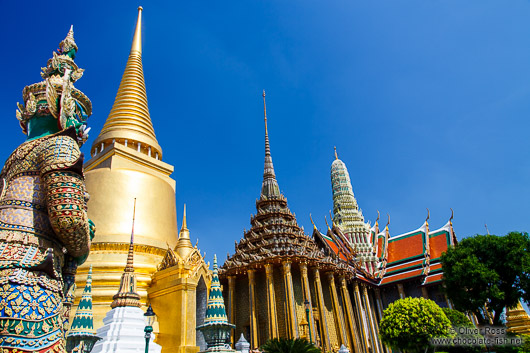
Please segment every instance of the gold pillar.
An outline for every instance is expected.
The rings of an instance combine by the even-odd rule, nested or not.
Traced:
[[[305,300],[309,301],[309,322],[312,341],[316,343],[316,330],[313,312],[313,305],[311,297],[308,274],[307,266],[305,263],[301,263],[300,266],[303,284],[304,298]]]
[[[232,276],[228,276],[229,291],[228,306],[228,319],[229,323],[235,324],[235,284],[236,276],[230,275]],[[232,347],[234,346],[235,342],[234,338],[235,334],[235,329],[231,329],[231,341]]]
[[[371,350],[369,342],[369,338],[368,325],[366,321],[366,317],[362,305],[362,301],[358,284],[357,282],[354,282],[354,289],[355,301],[361,327],[361,331],[363,339],[364,346],[366,352],[370,352]]]
[[[266,273],[267,295],[268,321],[269,339],[276,338],[279,336],[278,329],[277,315],[275,295],[274,285],[273,270],[273,264],[265,264]]]
[[[253,349],[259,347],[259,341],[257,319],[257,314],[258,314],[256,306],[255,281],[255,269],[249,269],[248,272],[249,286],[250,322],[251,337],[250,338],[251,348]]]
[[[315,268],[314,271],[316,291],[317,293],[317,300],[320,318],[321,335],[321,340],[324,342],[323,347],[324,352],[331,352],[330,337],[328,330],[326,315],[325,311],[324,302],[322,287],[320,278],[320,274],[318,268]]]
[[[288,329],[289,337],[294,339],[299,338],[297,317],[296,315],[294,293],[291,271],[291,261],[287,260],[282,263],[283,271],[285,287],[286,301],[286,316],[288,319]]]
[[[348,337],[351,343],[350,348],[353,347],[353,352],[358,353],[360,352],[360,348],[358,347],[357,340],[357,336],[358,331],[357,326],[355,320],[353,308],[351,302],[350,295],[347,286],[347,282],[344,276],[340,276],[341,291],[342,293],[343,305],[345,309],[346,317],[349,329],[349,333]]]
[[[381,296],[380,289],[378,288],[376,288],[374,289],[375,293],[375,301],[376,305],[379,315],[379,319],[381,320],[383,316],[383,304]],[[382,348],[385,353],[391,352],[387,347],[386,345],[382,344]]]
[[[404,299],[405,298],[405,294],[403,285],[400,282],[399,284],[398,282],[397,287],[400,297],[400,299]]]
[[[365,303],[365,306],[368,318],[369,318],[372,337],[372,342],[376,353],[381,353],[381,344],[379,338],[379,332],[377,322],[375,317],[375,313],[373,312],[372,308],[368,294],[367,287],[363,285],[363,295]]]
[[[429,299],[428,292],[427,288],[423,286],[421,288],[422,292],[422,296],[426,299]]]
[[[348,346],[351,351],[351,342],[348,342],[345,326],[344,314],[339,304],[337,291],[335,284],[334,276],[333,272],[328,272],[326,273],[330,286],[330,291],[331,293],[334,312],[338,330],[340,333],[339,337],[340,339],[340,344],[345,344],[343,345]]]
[[[182,353],[198,353],[200,348],[196,344],[196,296],[197,280],[186,276],[182,267],[175,267],[154,273],[152,285],[149,289],[148,299],[153,309],[157,313],[165,313],[158,316],[159,330],[157,337],[157,343],[162,344],[162,352],[167,353],[171,352]],[[204,281],[209,281],[206,277]]]

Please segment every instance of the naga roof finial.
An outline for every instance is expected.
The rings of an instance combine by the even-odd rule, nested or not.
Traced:
[[[428,213],[427,216],[427,217],[425,221],[426,223],[430,218],[430,210],[427,208],[426,208]]]
[[[314,222],[313,221],[311,213],[309,216],[312,224],[315,230],[317,229],[317,228]]]

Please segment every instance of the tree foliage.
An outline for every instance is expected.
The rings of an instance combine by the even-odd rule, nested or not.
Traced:
[[[466,315],[460,311],[448,308],[443,308],[442,310],[450,321],[455,335],[456,337],[460,337],[466,339],[480,339],[484,338],[479,334],[471,333],[464,331],[463,334],[459,328],[464,328],[475,329],[475,327]],[[483,346],[470,344],[462,346],[455,346],[455,345],[445,348],[448,353],[478,353],[482,352]]]
[[[382,319],[380,323],[380,336],[382,341],[391,347],[410,352],[423,352],[426,348],[430,346],[430,340],[435,337],[448,337],[450,332],[451,323],[442,310],[434,301],[422,298],[409,298],[400,299],[392,303],[384,310]]]
[[[501,314],[504,308],[514,306],[521,297],[528,303],[530,296],[530,239],[527,233],[512,232],[502,237],[491,235],[477,235],[473,237],[466,238],[443,254],[441,259],[444,272],[444,283],[447,294],[458,310],[466,312],[470,311],[476,314],[481,322],[486,323],[488,313],[483,311],[485,307],[493,317],[493,325],[501,325]]]
[[[261,346],[261,350],[267,353],[319,353],[322,351],[320,349],[305,339],[298,339],[274,338],[267,341]]]

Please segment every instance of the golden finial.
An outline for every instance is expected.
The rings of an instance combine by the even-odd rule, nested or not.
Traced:
[[[187,230],[187,226],[186,211],[186,204],[184,204],[183,214],[183,218],[181,231],[183,230]]]
[[[311,222],[314,228],[315,231],[317,228],[314,222],[313,221],[311,213],[310,212],[310,216],[309,214]]]
[[[138,8],[138,15],[136,27],[132,45],[131,50],[131,54],[136,51],[139,55],[140,54],[142,53],[141,32],[141,16],[143,8],[140,5]]]
[[[333,220],[333,216],[332,215],[331,210],[329,210],[330,220],[331,221],[333,226],[335,225]]]
[[[327,226],[328,230],[330,230],[329,224],[328,224],[326,216],[325,217],[325,222]]]
[[[266,107],[266,103],[265,96],[266,98],[265,90],[263,90],[263,95],[264,111],[265,130],[266,135],[268,135],[267,122]]]
[[[380,213],[377,209],[377,213],[378,215],[375,221],[376,224],[379,220],[380,218]]]
[[[451,216],[449,220],[449,222],[452,222],[452,220],[454,216],[454,212],[452,208],[450,208],[451,212]]]
[[[428,213],[427,217],[425,221],[426,223],[430,218],[430,210],[427,208],[426,208]]]
[[[338,160],[338,158],[336,146],[334,146],[335,159]]]
[[[390,223],[390,217],[388,213],[387,214],[387,219],[388,217],[387,223],[385,227],[386,229]]]

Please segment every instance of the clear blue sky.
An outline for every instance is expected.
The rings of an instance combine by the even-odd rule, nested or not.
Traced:
[[[143,59],[150,112],[165,161],[175,166],[176,198],[180,222],[183,202],[188,205],[188,227],[209,261],[216,252],[222,262],[249,224],[261,186],[264,155],[262,89],[266,89],[272,155],[279,184],[300,224],[311,232],[310,212],[320,228],[325,231],[324,217],[332,207],[330,173],[334,145],[349,169],[355,194],[367,220],[375,220],[377,210],[391,215],[390,234],[395,235],[420,227],[425,218],[427,206],[431,211],[431,229],[444,225],[450,214],[450,206],[455,210],[454,227],[459,238],[485,232],[485,222],[491,233],[502,235],[512,230],[529,230],[530,171],[528,134],[530,111],[530,1],[389,0],[369,1],[175,1],[3,2],[0,18],[3,48],[0,111],[3,121],[0,143],[0,158],[3,162],[23,138],[14,114],[24,86],[40,80],[39,72],[73,23],[79,51],[76,62],[87,71],[76,85],[93,100],[92,135],[84,150],[86,154],[109,113],[123,72],[132,40],[138,5],[144,6]]]

